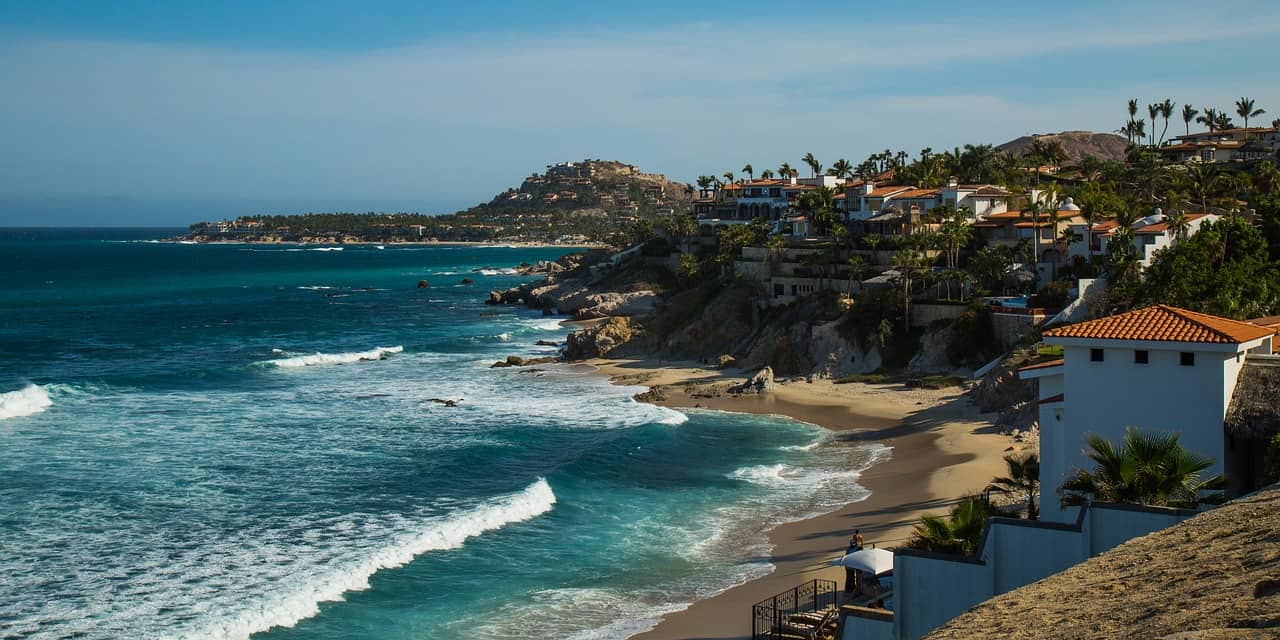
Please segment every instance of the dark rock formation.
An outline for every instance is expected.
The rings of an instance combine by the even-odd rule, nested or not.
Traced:
[[[469,277],[465,277],[461,279],[460,284],[465,285],[469,285],[474,284],[475,280]]]
[[[776,387],[773,368],[766,366],[755,373],[742,384],[731,388],[731,392],[736,393],[752,393],[761,394],[775,391]]]
[[[427,288],[430,286],[428,281],[424,279],[425,280],[419,280],[417,284],[417,288],[421,289],[423,288]]]
[[[582,359],[600,357],[612,354],[621,347],[635,341],[643,332],[639,325],[624,317],[612,317],[606,321],[589,328],[569,334],[566,341],[566,357],[570,359]]]

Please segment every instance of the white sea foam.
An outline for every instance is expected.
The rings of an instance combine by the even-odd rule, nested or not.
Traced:
[[[512,268],[505,268],[501,269],[479,269],[475,271],[485,276],[510,275],[516,275],[518,271]]]
[[[823,437],[815,440],[814,441],[804,445],[788,445],[780,447],[780,450],[787,451],[812,451],[822,444],[827,439]]]
[[[308,250],[315,251],[323,251],[327,252],[332,251],[342,251],[345,249],[342,247],[320,247],[316,248],[312,248]]]
[[[21,389],[0,394],[0,420],[37,414],[43,412],[53,404],[45,387],[37,385],[29,385]]]
[[[283,368],[293,368],[322,365],[348,364],[364,361],[380,360],[390,355],[403,352],[403,346],[395,346],[393,347],[379,347],[366,351],[328,354],[324,353],[318,353],[268,360],[259,364]]]
[[[491,500],[484,504],[458,513],[426,519],[355,560],[328,567],[324,572],[297,575],[297,580],[278,591],[269,591],[231,611],[223,618],[203,623],[188,637],[241,639],[273,627],[289,627],[318,613],[320,603],[341,600],[344,593],[369,589],[369,578],[380,570],[401,567],[423,553],[459,548],[469,539],[514,523],[530,520],[552,510],[557,498],[547,481],[541,478],[517,493]]]
[[[533,327],[540,330],[549,331],[563,330],[565,329],[560,320],[539,320],[531,323]]]
[[[308,290],[330,290],[335,288],[331,286],[315,285],[307,285],[305,286],[298,286],[297,289]]]

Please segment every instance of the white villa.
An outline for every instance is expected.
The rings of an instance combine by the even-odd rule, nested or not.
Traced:
[[[1142,266],[1149,266],[1159,250],[1172,246],[1179,241],[1178,234],[1169,226],[1169,216],[1158,210],[1153,214],[1137,221],[1132,225],[1135,249]],[[1081,218],[1069,225],[1074,239],[1068,247],[1068,255],[1072,258],[1088,259],[1093,256],[1106,254],[1108,242],[1112,239],[1119,226],[1115,220],[1106,220],[1090,225]],[[1211,213],[1185,213],[1188,224],[1186,238],[1198,233],[1204,222],[1217,221],[1221,216]]]
[[[1041,515],[1044,520],[1072,521],[1075,515],[1064,511],[1048,491],[1061,485],[1074,467],[1087,468],[1088,461],[1080,451],[1085,433],[1096,433],[1117,442],[1128,426],[1178,433],[1183,446],[1217,461],[1212,473],[1225,473],[1232,455],[1224,435],[1224,421],[1246,358],[1271,355],[1275,334],[1270,328],[1160,305],[1113,316],[1045,331],[1045,343],[1064,347],[1064,359],[1028,367],[1020,372],[1021,378],[1038,380],[1041,435],[1041,482],[1046,494]],[[1117,394],[1122,389],[1151,389],[1151,393]]]
[[[1012,194],[1003,188],[993,185],[961,185],[953,176],[944,187],[932,188],[918,188],[911,186],[886,186],[877,188],[875,181],[859,181],[846,185],[844,197],[846,218],[852,221],[871,221],[888,208],[895,207],[899,212],[908,213],[913,210],[923,213],[937,206],[946,205],[957,207],[967,207],[974,218],[984,218],[989,215],[1006,211]]]
[[[1177,524],[1198,511],[1123,504],[1090,503],[1083,507],[1062,508],[1056,490],[1075,468],[1092,468],[1083,451],[1085,434],[1096,433],[1114,442],[1122,438],[1128,427],[1177,433],[1183,447],[1216,460],[1209,473],[1226,473],[1229,495],[1242,495],[1261,485],[1261,455],[1268,434],[1280,426],[1280,355],[1276,355],[1280,317],[1241,322],[1162,305],[1052,329],[1042,334],[1046,343],[1063,347],[1063,358],[1026,367],[1019,371],[1020,378],[1037,381],[1039,390],[1041,521],[992,517],[976,556],[965,557],[899,548],[894,555],[892,611],[842,606],[839,638],[846,640],[915,640],[982,601],[1062,571],[1136,537]]]
[[[1177,162],[1192,162],[1215,163],[1238,161],[1251,161],[1277,158],[1277,153],[1280,149],[1280,134],[1275,127],[1252,127],[1247,129],[1241,128],[1191,133],[1173,139],[1159,150],[1166,160]]]

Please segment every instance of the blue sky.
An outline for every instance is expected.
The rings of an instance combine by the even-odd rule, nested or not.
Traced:
[[[1126,98],[1228,107],[1239,95],[1253,96],[1272,118],[1280,116],[1280,2],[1047,3],[850,3],[528,2],[448,3],[386,1],[361,3],[47,2],[16,0],[0,6],[0,225],[175,225],[248,213],[324,210],[449,212],[488,198],[550,162],[595,157],[623,160],[686,181],[752,164],[759,170],[813,152],[827,165],[841,156],[857,162],[873,151],[1001,142],[1029,133],[1074,129],[1113,130],[1123,123]]]

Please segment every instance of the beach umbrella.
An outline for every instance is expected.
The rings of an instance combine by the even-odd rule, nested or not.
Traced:
[[[893,553],[885,549],[872,548],[861,550],[844,555],[840,560],[840,564],[845,567],[877,575],[883,574],[893,570]]]

